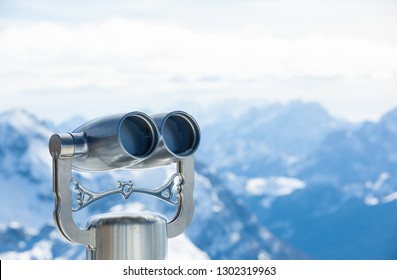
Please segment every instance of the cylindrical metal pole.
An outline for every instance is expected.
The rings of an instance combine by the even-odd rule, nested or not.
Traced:
[[[90,229],[95,228],[96,242],[95,248],[87,248],[87,258],[95,260],[161,260],[167,258],[167,221],[161,216],[148,213],[130,214],[132,213],[109,213],[102,215],[94,216],[87,222]]]

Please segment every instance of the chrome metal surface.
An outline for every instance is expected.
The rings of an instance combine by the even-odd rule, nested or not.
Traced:
[[[64,133],[60,134],[55,134],[51,136],[49,143],[49,147],[50,153],[53,158],[69,158],[79,156],[85,156],[88,152],[88,147],[86,142],[86,138],[84,133],[76,133],[72,134],[68,133]]]
[[[121,194],[124,199],[128,199],[132,193],[139,193],[148,194],[175,206],[179,206],[179,200],[174,200],[173,188],[176,187],[176,195],[178,196],[181,188],[180,186],[182,182],[182,175],[178,173],[173,174],[167,182],[161,186],[155,189],[149,189],[139,188],[134,186],[132,181],[124,182],[118,182],[118,187],[113,189],[108,190],[100,193],[94,192],[89,190],[80,184],[76,179],[72,178],[72,182],[75,186],[74,188],[77,193],[77,207],[71,209],[75,212],[80,210],[92,203],[102,198],[112,195],[117,194]]]
[[[102,215],[94,216],[87,222],[88,228],[95,229],[96,235],[96,247],[93,249],[88,249],[87,255],[92,259],[101,260],[132,260],[136,259],[153,260],[159,260],[167,258],[167,227],[166,220],[160,216],[152,214],[141,213],[137,214],[127,213],[110,213]]]
[[[193,156],[177,163],[177,172],[183,175],[183,182],[181,185],[181,189],[179,197],[179,206],[177,212],[175,216],[172,220],[168,222],[167,233],[168,231],[168,237],[172,238],[177,236],[184,232],[192,220],[195,208],[193,193],[194,189],[194,160]]]
[[[56,141],[52,141],[58,150],[62,150],[67,155],[71,154],[74,158],[72,163],[73,169],[81,171],[104,171],[121,168],[128,169],[135,169],[161,166],[176,162],[189,157],[197,150],[200,142],[200,129],[193,117],[183,111],[176,111],[169,113],[150,116],[140,112],[134,112],[95,119],[84,124],[67,136],[70,140],[66,147],[60,147]]]
[[[199,127],[197,123],[193,117],[186,113],[181,111],[176,111],[166,114],[159,114],[151,116],[157,126],[157,130],[159,133],[159,142],[155,152],[148,158],[128,167],[129,169],[133,169],[153,167],[161,166],[177,162],[187,158],[193,155],[199,146],[201,135]]]
[[[90,247],[95,247],[95,234],[93,230],[88,230],[82,229],[75,224],[72,214],[72,192],[69,186],[71,178],[71,158],[53,158],[53,190],[55,199],[54,218],[56,226],[63,236],[68,240],[75,243],[84,244]]]
[[[139,112],[133,112],[126,114],[121,114],[95,119],[84,124],[75,130],[71,135],[79,134],[83,134],[86,141],[82,141],[87,147],[87,152],[84,156],[78,157],[74,157],[72,165],[74,169],[82,171],[105,171],[120,168],[126,168],[147,158],[153,153],[158,144],[158,134],[156,126],[151,118],[146,114]]]
[[[74,140],[72,135],[68,133],[63,133],[65,134],[56,134],[52,135],[49,141],[49,150],[52,157],[57,159],[62,158],[69,158],[73,157],[75,149],[75,145]]]

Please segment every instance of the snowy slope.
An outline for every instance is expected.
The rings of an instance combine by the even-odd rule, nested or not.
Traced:
[[[257,214],[249,211],[245,204],[230,191],[219,177],[204,165],[198,165],[197,169],[202,176],[201,179],[205,185],[202,188],[207,191],[202,191],[197,194],[197,212],[201,213],[195,216],[194,221],[196,226],[192,226],[187,229],[187,233],[199,248],[209,248],[206,252],[215,259],[296,259],[305,258],[304,254],[287,245],[274,235],[258,221]]]
[[[354,129],[344,129],[330,133],[301,161],[290,167],[290,174],[305,183],[306,187],[296,190],[289,195],[276,198],[272,200],[271,207],[262,202],[269,200],[269,195],[249,195],[244,198],[250,209],[257,209],[257,215],[261,222],[267,225],[270,230],[279,236],[285,241],[299,249],[304,251],[314,258],[329,259],[395,259],[397,255],[397,247],[394,242],[397,229],[395,214],[397,210],[397,145],[397,110],[393,110],[385,115],[378,123],[366,122]]]
[[[367,122],[357,129],[353,130],[343,130],[329,134],[318,148],[309,156],[305,162],[297,165],[295,171],[296,175],[313,184],[319,184],[326,183],[344,191],[347,196],[353,196],[366,199],[372,206],[375,202],[375,197],[380,203],[393,201],[394,194],[397,189],[397,151],[396,147],[397,139],[397,109],[386,114],[378,123]]]
[[[48,138],[52,133],[34,116],[23,110],[17,110],[0,114],[0,189],[2,194],[0,197],[1,212],[0,223],[7,224],[15,220],[26,226],[36,228],[41,226],[52,218],[53,199],[51,187],[49,188],[51,180],[50,170],[51,158],[48,152]]]

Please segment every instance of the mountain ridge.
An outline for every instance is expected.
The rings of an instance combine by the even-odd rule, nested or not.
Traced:
[[[9,240],[15,240],[10,250],[1,252],[1,257],[8,258],[81,258],[81,246],[76,247],[62,241],[59,233],[51,226],[52,222],[53,201],[51,171],[51,158],[48,151],[48,139],[53,132],[47,127],[47,123],[39,120],[33,115],[23,110],[17,110],[1,114],[0,129],[2,137],[9,140],[1,142],[1,156],[0,185],[3,195],[1,200],[2,210],[0,221],[4,229],[0,234],[2,242]],[[203,195],[211,205],[210,209],[196,202],[196,212],[194,220],[188,229],[190,235],[186,242],[192,239],[202,251],[207,253],[210,258],[231,258],[238,259],[242,257],[251,259],[262,258],[297,258],[298,254],[280,241],[274,238],[263,238],[260,232],[252,231],[244,231],[245,219],[253,219],[252,215],[245,210],[245,215],[237,215],[227,214],[229,210],[236,214],[241,212],[246,206],[240,205],[236,210],[225,208],[222,212],[217,212],[217,205],[225,204],[238,205],[234,196],[229,192],[213,186],[212,182],[202,174],[196,173],[196,196]],[[171,210],[151,198],[144,198],[140,201],[126,202],[121,206],[119,197],[115,196],[102,203],[94,203],[90,209],[85,209],[74,217],[84,221],[88,217],[98,213],[126,209],[138,209],[170,214]],[[237,219],[228,223],[241,223],[241,232],[249,242],[238,242],[228,246],[229,241],[237,238],[237,235],[232,236],[232,232],[226,232],[215,242],[206,243],[203,236],[192,234],[200,231],[204,228],[218,229],[215,233],[222,230],[223,225],[212,221],[214,215],[224,217],[223,221]],[[77,177],[90,183],[88,187],[101,190],[125,174],[115,171],[108,174],[90,175],[82,174]],[[145,176],[142,172],[128,174],[149,185],[158,185],[157,178],[166,178],[169,171],[165,170],[154,170],[156,175]],[[261,225],[256,222],[250,224],[259,229],[268,236],[272,235]],[[21,226],[12,230],[12,226],[16,221],[20,222]],[[277,250],[273,250],[271,246],[272,242],[278,242]],[[26,234],[26,230],[32,228],[38,233]],[[138,207],[138,203],[143,203],[144,207]],[[204,257],[203,253],[196,253]],[[190,249],[195,252],[199,249]],[[133,197],[138,200],[138,195]],[[62,250],[67,253],[62,254]]]

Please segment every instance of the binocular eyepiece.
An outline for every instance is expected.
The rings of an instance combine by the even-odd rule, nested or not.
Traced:
[[[84,124],[69,134],[54,134],[50,140],[50,151],[53,156],[60,157],[73,157],[72,165],[74,169],[82,171],[104,171],[121,168],[133,169],[160,166],[176,162],[192,156],[198,148],[200,141],[200,129],[193,117],[182,111],[174,111],[170,113],[149,116],[141,112],[133,112],[125,114],[114,115],[95,119]]]

